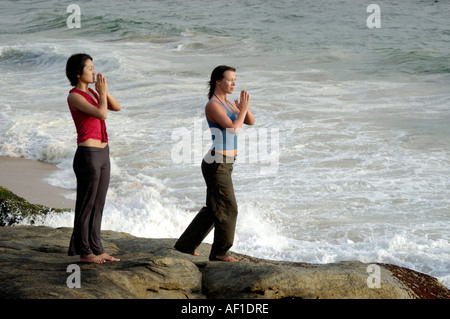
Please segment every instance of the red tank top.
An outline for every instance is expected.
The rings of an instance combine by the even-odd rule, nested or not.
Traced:
[[[104,142],[108,142],[108,138],[105,121],[96,118],[79,111],[74,111],[69,103],[69,108],[71,112],[72,117],[74,121],[77,132],[77,145],[89,139],[90,138]],[[89,103],[98,108],[99,104],[87,93],[80,90],[74,87],[69,93],[77,93],[83,96]],[[94,94],[98,102],[99,96],[95,91],[90,88],[88,88],[90,92]]]

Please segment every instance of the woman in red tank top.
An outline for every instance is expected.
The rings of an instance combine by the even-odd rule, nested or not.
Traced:
[[[108,261],[120,261],[115,258],[104,252],[100,237],[102,215],[110,178],[110,165],[108,139],[105,122],[108,110],[118,111],[122,108],[119,103],[108,91],[106,79],[101,73],[97,73],[97,81],[95,81],[95,71],[92,57],[86,54],[75,54],[68,59],[66,67],[66,75],[74,88],[69,92],[68,103],[77,132],[77,149],[74,159],[73,166],[77,181],[77,195],[75,209],[74,227],[68,252],[69,256],[80,255],[81,262],[98,263],[104,263]],[[88,87],[90,83],[95,83],[96,92]]]

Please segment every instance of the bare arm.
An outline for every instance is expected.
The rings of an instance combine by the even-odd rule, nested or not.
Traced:
[[[98,73],[97,78],[95,85],[96,90],[99,95],[99,106],[98,108],[87,102],[85,98],[78,94],[70,94],[68,98],[70,106],[75,110],[82,112],[93,117],[97,118],[101,120],[106,120],[107,116],[107,110],[120,111],[121,107],[119,103],[113,96],[109,94],[106,79],[101,73]]]
[[[240,111],[237,119],[233,122],[227,115],[226,110],[217,103],[218,102],[210,101],[206,106],[206,114],[209,120],[218,124],[222,127],[226,129],[232,129],[232,134],[237,134],[243,125],[248,115],[249,109],[249,94],[245,90],[241,92],[241,99],[239,103],[236,103]],[[253,114],[250,115],[254,122]]]
[[[115,111],[119,111],[121,110],[121,106],[119,102],[108,92],[107,95],[107,100],[108,110]]]
[[[100,99],[98,108],[87,102],[85,98],[81,95],[76,93],[71,93],[68,98],[69,106],[76,111],[81,112],[93,117],[97,118],[104,121],[107,117],[107,100],[106,95],[99,94],[99,99]]]
[[[247,114],[244,120],[244,124],[249,125],[254,125],[255,123],[255,118],[252,112],[248,109]],[[235,100],[236,107],[240,110],[240,104],[238,100]]]

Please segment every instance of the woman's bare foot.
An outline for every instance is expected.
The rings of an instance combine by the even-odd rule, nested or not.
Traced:
[[[185,251],[187,250],[179,249],[175,244],[174,248],[179,251],[183,253],[187,253],[192,255],[195,256],[199,256],[199,253],[198,252],[194,250],[195,251],[191,253],[190,251]]]
[[[120,259],[113,257],[106,253],[104,253],[97,256],[101,258],[105,261],[120,261]]]
[[[238,262],[239,260],[231,256],[228,256],[223,259],[220,261],[229,262]]]
[[[84,263],[92,263],[101,264],[107,262],[102,257],[94,255],[95,254],[89,254],[87,255],[81,255],[80,257],[80,261]]]

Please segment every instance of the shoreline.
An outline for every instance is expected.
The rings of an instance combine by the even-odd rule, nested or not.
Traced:
[[[75,201],[64,196],[72,195],[76,191],[53,186],[47,183],[45,179],[59,169],[52,164],[30,159],[0,156],[0,185],[10,190],[19,196],[23,197],[30,203],[43,205],[48,207],[64,209],[74,209],[75,205]]]
[[[72,194],[76,191],[50,185],[44,180],[59,169],[56,165],[36,160],[0,156],[0,185],[6,188],[15,194],[24,198],[28,203],[43,205],[51,208],[62,209],[70,209],[74,210],[75,205],[75,201],[64,197]]]

